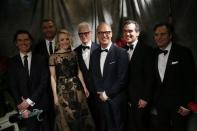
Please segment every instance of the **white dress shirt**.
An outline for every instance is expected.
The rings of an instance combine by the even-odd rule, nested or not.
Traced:
[[[88,70],[89,68],[90,54],[91,46],[92,42],[91,41],[86,44],[87,45],[82,44],[82,46],[87,46],[90,48],[88,49],[83,50],[82,48],[82,56]]]
[[[24,55],[25,57],[27,54],[28,58],[27,56],[28,64],[28,74],[30,75],[31,64],[32,56],[32,52],[27,53],[26,55],[20,52],[20,56],[23,64],[24,66]],[[35,102],[34,102],[28,98],[27,97],[26,101],[29,105],[34,106],[35,104]]]
[[[31,63],[32,56],[32,52],[27,53],[26,55],[20,52],[20,56],[24,66],[24,56],[29,56],[27,57],[28,63],[28,73],[30,76]]]
[[[134,50],[137,44],[138,40],[137,40],[132,43],[131,44],[133,45],[133,49],[130,49],[127,51],[129,56],[129,60],[131,60]],[[127,45],[129,46],[128,43]]]
[[[51,40],[53,41],[46,40],[45,38],[45,41],[48,53],[50,56],[50,49],[49,48],[50,42],[52,42],[52,48],[54,53],[55,51],[55,39]]]
[[[105,62],[107,55],[108,52],[103,51],[102,53],[101,51],[100,58],[100,66],[102,77],[103,75],[103,71]],[[107,49],[109,51],[110,48],[112,44],[111,42],[107,47],[108,48],[104,48]],[[105,49],[101,47],[101,50]]]
[[[163,50],[167,50],[168,51],[166,55],[164,55],[164,53],[159,54],[158,59],[158,68],[160,77],[162,82],[163,82],[164,77],[167,63],[169,55],[171,48],[172,44],[171,41],[165,49],[161,49]]]

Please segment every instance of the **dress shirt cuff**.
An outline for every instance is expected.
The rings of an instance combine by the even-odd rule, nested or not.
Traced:
[[[35,102],[34,102],[28,98],[27,97],[26,101],[29,105],[34,106],[35,104]]]
[[[109,98],[106,93],[105,90],[103,93],[102,91],[103,98],[106,100],[110,99]]]

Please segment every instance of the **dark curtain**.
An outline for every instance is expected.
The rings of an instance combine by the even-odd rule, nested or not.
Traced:
[[[126,19],[132,19],[137,21],[140,23],[142,30],[141,34],[143,39],[150,45],[155,46],[152,38],[153,34],[152,29],[155,24],[161,21],[167,21],[171,22],[174,26],[176,36],[175,39],[178,43],[190,48],[193,52],[196,64],[197,66],[197,43],[196,45],[197,37],[197,18],[195,14],[197,11],[197,0],[1,0],[0,3],[0,55],[7,56],[11,56],[15,55],[16,51],[15,45],[13,42],[13,36],[16,30],[21,29],[26,29],[30,31],[35,39],[35,43],[41,37],[40,22],[43,18],[53,18],[58,28],[65,28],[73,34],[73,37],[76,47],[79,43],[79,39],[76,30],[77,30],[77,26],[80,22],[85,21],[91,23],[94,35],[93,37],[93,41],[96,41],[95,33],[96,27],[99,22],[106,22],[112,25],[113,35],[113,41],[117,40],[121,35],[121,26],[122,22]]]
[[[52,18],[56,22],[58,29],[65,28],[71,32],[72,32],[75,41],[75,45],[79,45],[79,41],[76,30],[77,24],[83,21],[86,21],[92,24],[93,33],[95,34],[96,25],[100,22],[107,22],[112,25],[113,33],[113,39],[114,41],[120,37],[121,33],[121,25],[123,20],[128,19],[133,19],[139,22],[142,28],[142,34],[145,40],[152,45],[154,45],[152,41],[152,29],[154,24],[160,21],[167,21],[169,16],[172,16],[173,22],[175,28],[176,38],[180,43],[191,48],[193,51],[196,59],[197,55],[195,53],[197,49],[197,45],[194,44],[197,38],[196,23],[195,13],[197,10],[196,5],[197,5],[195,0],[184,1],[186,0],[1,0],[0,9],[0,42],[1,46],[0,50],[0,54],[4,55],[11,56],[16,52],[12,39],[13,35],[16,30],[21,28],[29,30],[35,38],[35,42],[41,36],[40,25],[40,21],[44,18]],[[93,40],[96,41],[96,37],[94,35]]]

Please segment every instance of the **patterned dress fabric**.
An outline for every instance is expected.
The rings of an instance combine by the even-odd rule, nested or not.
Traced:
[[[55,66],[56,75],[57,87],[56,85],[59,104],[56,108],[55,113],[56,113],[55,124],[55,131],[95,131],[95,127],[86,101],[86,97],[84,93],[82,85],[77,75],[78,75],[78,67],[77,56],[75,52],[70,50],[68,50],[63,53],[55,53],[50,56],[49,62],[49,66]]]

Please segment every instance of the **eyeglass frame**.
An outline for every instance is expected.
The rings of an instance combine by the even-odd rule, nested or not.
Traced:
[[[78,32],[79,37],[85,36],[89,35],[91,31],[86,31],[88,32]]]
[[[98,31],[97,33],[100,35],[105,35],[103,34],[108,35],[113,31]]]

